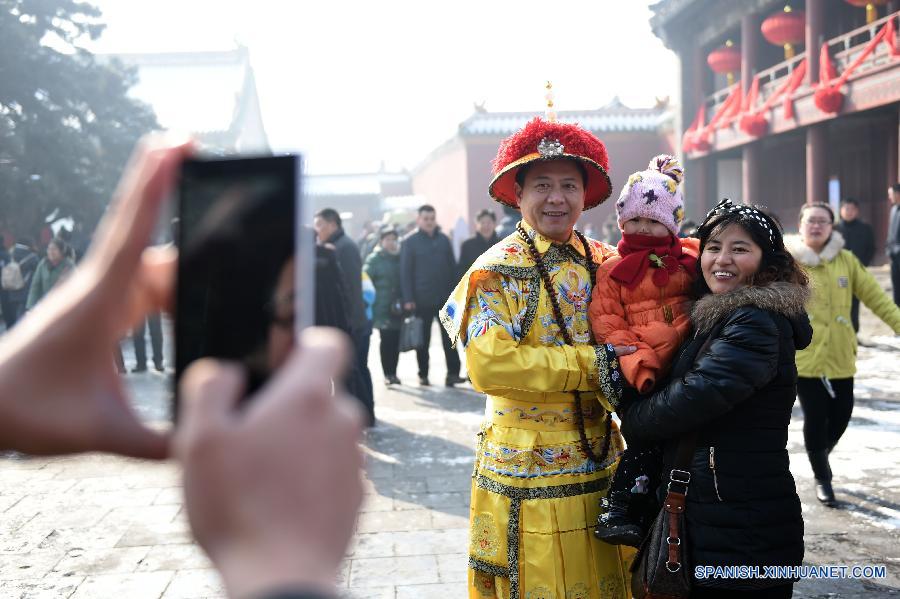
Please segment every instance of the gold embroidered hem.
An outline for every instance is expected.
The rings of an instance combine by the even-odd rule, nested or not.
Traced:
[[[538,597],[599,599],[628,597],[630,561],[634,550],[601,543],[593,537],[593,528],[599,514],[599,503],[609,487],[623,445],[617,428],[613,427],[610,457],[604,464],[593,464],[580,449],[577,429],[564,419],[528,421],[528,428],[503,426],[497,422],[532,412],[529,402],[518,402],[491,397],[489,409],[501,402],[504,408],[495,412],[480,434],[471,494],[469,564],[469,596],[520,599]],[[586,433],[596,454],[603,446],[604,421],[603,417],[586,420]]]

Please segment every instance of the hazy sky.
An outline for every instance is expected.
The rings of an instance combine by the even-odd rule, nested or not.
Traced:
[[[652,106],[655,96],[677,96],[678,61],[649,30],[647,0],[538,1],[526,0],[387,1],[211,0],[93,0],[103,11],[108,30],[92,49],[103,52],[139,52],[231,49],[237,40],[248,47],[256,75],[266,130],[274,150],[304,150],[309,172],[355,172],[376,170],[383,159],[389,169],[411,168],[455,133],[459,124],[472,113],[474,103],[484,102],[489,111],[542,110],[544,81],[553,80],[558,110],[598,108],[617,95],[629,106]]]

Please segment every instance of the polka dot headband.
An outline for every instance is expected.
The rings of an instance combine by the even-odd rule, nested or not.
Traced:
[[[773,248],[775,247],[775,229],[770,217],[753,206],[745,204],[735,204],[731,200],[726,198],[721,201],[711,210],[707,214],[704,221],[700,226],[700,228],[706,227],[709,221],[716,216],[728,214],[737,214],[740,218],[741,223],[755,227],[760,230],[765,232]]]

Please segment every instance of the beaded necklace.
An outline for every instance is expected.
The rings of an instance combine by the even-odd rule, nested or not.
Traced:
[[[533,259],[540,275],[543,285],[547,290],[551,306],[555,319],[565,343],[570,346],[574,346],[575,344],[565,324],[557,293],[552,284],[550,276],[542,255],[537,249],[533,239],[525,231],[520,222],[516,225],[518,233],[528,246]],[[597,464],[601,464],[607,459],[610,448],[611,426],[611,415],[607,413],[602,457],[598,457],[593,451],[587,439],[582,409],[581,392],[577,390],[573,392],[575,403],[575,408],[574,412],[582,450],[589,459]],[[591,256],[591,249],[584,235],[575,229],[575,234],[581,242],[584,248],[592,286],[595,282],[597,266]]]

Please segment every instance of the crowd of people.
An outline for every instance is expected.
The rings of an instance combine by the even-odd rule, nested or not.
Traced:
[[[156,216],[191,145],[151,140],[141,143],[88,253],[76,268],[61,242],[49,242],[45,256],[9,243],[3,256],[3,313],[16,318],[0,341],[0,447],[37,454],[106,451],[153,460],[173,456],[183,465],[185,502],[193,532],[216,566],[231,596],[330,597],[361,498],[361,430],[375,424],[374,392],[368,358],[371,335],[377,329],[385,384],[397,386],[401,328],[411,315],[421,319],[424,339],[416,349],[419,385],[430,385],[429,341],[434,320],[439,321],[448,388],[463,382],[457,345],[463,349],[472,386],[486,395],[485,418],[478,433],[471,493],[468,585],[470,597],[629,597],[634,582],[629,567],[673,484],[684,485],[685,563],[709,566],[800,566],[804,555],[804,517],[788,460],[787,439],[792,407],[798,397],[804,413],[804,439],[821,503],[838,508],[829,460],[852,416],[859,301],[900,335],[900,184],[892,187],[888,243],[895,297],[893,303],[866,268],[875,248],[871,228],[859,221],[856,201],[842,202],[839,226],[829,204],[804,204],[799,216],[799,236],[785,236],[780,222],[760,206],[722,200],[697,224],[685,221],[681,164],[665,154],[628,178],[615,203],[616,246],[591,239],[574,228],[580,217],[612,196],[608,157],[602,141],[579,126],[536,118],[499,146],[489,195],[522,217],[506,235],[497,234],[497,214],[487,209],[476,215],[476,234],[463,244],[459,261],[430,204],[417,209],[415,228],[404,235],[391,226],[377,230],[375,244],[361,248],[345,233],[340,213],[328,208],[316,212],[316,322],[345,332],[312,329],[287,344],[283,366],[246,409],[236,410],[247,374],[232,363],[203,359],[190,367],[181,381],[182,411],[177,429],[165,434],[143,426],[129,407],[109,355],[124,333],[159,329],[159,313],[172,307],[176,250],[147,250]],[[691,578],[690,597],[791,597],[794,579]],[[153,363],[162,369],[162,356],[154,344]],[[144,348],[135,367],[147,368]]]
[[[87,249],[87,244],[74,242],[71,232],[61,228],[60,235],[50,238],[43,251],[34,247],[32,242],[26,238],[17,239],[12,233],[3,235],[4,244],[0,251],[0,307],[6,332],[12,329],[21,318],[38,304],[53,289],[72,274]],[[130,371],[137,373],[147,371],[146,332],[149,328],[154,368],[160,372],[164,372],[163,335],[162,318],[160,312],[149,315],[137,324],[130,333],[136,362]],[[120,347],[116,347],[113,353],[119,372],[127,372]]]
[[[430,386],[430,348],[432,328],[440,309],[456,282],[476,259],[499,240],[495,232],[497,217],[493,211],[484,209],[476,217],[476,234],[463,243],[460,259],[456,259],[450,238],[437,225],[435,207],[426,204],[418,207],[414,226],[404,236],[393,225],[386,225],[374,232],[366,230],[358,244],[345,232],[340,214],[333,208],[318,210],[313,221],[319,252],[333,253],[341,284],[334,292],[345,297],[331,297],[326,300],[347,306],[349,321],[348,331],[356,352],[355,364],[348,382],[348,389],[360,400],[367,414],[369,427],[375,424],[374,395],[368,363],[369,348],[373,331],[378,331],[380,359],[385,383],[388,387],[403,384],[397,374],[401,351],[400,336],[404,318],[415,315],[421,322],[421,339],[415,349],[419,386]],[[446,331],[439,328],[446,365],[445,387],[451,387],[468,381],[461,374],[461,360]],[[372,284],[372,293],[366,293],[366,284]]]

